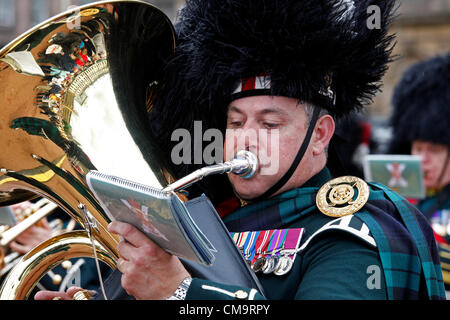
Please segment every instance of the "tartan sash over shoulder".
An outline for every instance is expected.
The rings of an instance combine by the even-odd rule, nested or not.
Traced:
[[[424,215],[401,196],[380,183],[370,183],[371,192],[368,203],[362,210],[355,215],[367,224],[377,244],[385,277],[388,299],[418,299],[422,298],[435,299],[445,299],[445,292],[437,247],[432,229]],[[426,288],[424,291],[422,280]]]
[[[445,292],[438,252],[432,229],[423,214],[414,207],[404,198],[381,184],[375,183],[370,183],[370,197],[364,208],[354,214],[368,226],[377,246],[385,277],[388,299],[445,299]],[[224,221],[230,231],[246,231],[278,228],[285,227],[306,215],[313,214],[319,214],[315,204],[315,198],[319,187],[305,187],[288,191],[280,195],[270,199],[243,207],[225,218]]]

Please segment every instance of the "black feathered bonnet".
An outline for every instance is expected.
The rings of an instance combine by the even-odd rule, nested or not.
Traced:
[[[450,147],[450,53],[443,55],[439,55],[424,61],[418,62],[407,69],[394,90],[392,101],[393,110],[390,123],[393,129],[392,140],[389,148],[391,153],[410,153],[411,144],[413,140],[422,140],[446,145]]]
[[[230,96],[241,79],[269,73],[271,81],[270,94],[294,97],[326,108],[337,117],[359,109],[373,97],[380,87],[380,82],[390,60],[392,36],[387,36],[387,27],[391,21],[394,1],[390,0],[188,0],[180,11],[176,26],[178,39],[176,53],[168,64],[174,78],[169,79],[166,95],[171,98],[164,103],[172,115],[215,112],[220,108],[225,108],[230,100]],[[369,6],[378,6],[380,28],[369,28]]]
[[[227,108],[233,93],[244,79],[262,75],[268,76],[270,85],[264,88],[263,94],[292,97],[327,109],[336,118],[360,109],[371,100],[380,87],[380,82],[391,59],[393,36],[387,34],[387,29],[392,19],[395,0],[188,0],[181,10],[175,25],[177,36],[177,49],[167,64],[165,78],[158,91],[151,115],[152,125],[168,156],[171,148],[170,135],[176,128],[185,128],[192,132],[194,121],[202,121],[203,129],[215,128],[225,131]],[[369,22],[374,13],[367,9],[375,5],[381,15],[376,18],[380,25],[373,27]],[[189,165],[175,168],[185,174],[201,166]]]

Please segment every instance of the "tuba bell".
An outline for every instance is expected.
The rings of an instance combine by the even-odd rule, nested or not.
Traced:
[[[140,1],[101,1],[68,10],[34,27],[5,46],[0,52],[0,104],[2,111],[0,118],[0,143],[3,147],[0,157],[0,206],[6,206],[40,197],[50,200],[86,229],[63,233],[42,243],[26,254],[18,264],[9,272],[0,289],[0,300],[26,299],[44,274],[63,261],[71,258],[96,256],[112,268],[116,266],[118,238],[107,231],[108,217],[86,185],[85,176],[89,170],[98,170],[163,189],[167,184],[167,170],[151,135],[147,115],[162,74],[162,62],[176,49],[173,25],[164,13],[150,4]],[[93,252],[92,241],[96,245]]]

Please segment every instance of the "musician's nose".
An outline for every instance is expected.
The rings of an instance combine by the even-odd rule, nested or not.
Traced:
[[[252,152],[256,152],[257,151],[258,141],[258,128],[256,124],[250,121],[247,121],[244,126],[238,130],[237,135],[237,151],[240,150],[244,150]]]
[[[241,127],[237,129],[227,129],[225,141],[225,160],[229,160],[235,156],[238,151],[242,150],[249,151],[257,155],[258,147],[258,132],[253,126],[247,125]]]

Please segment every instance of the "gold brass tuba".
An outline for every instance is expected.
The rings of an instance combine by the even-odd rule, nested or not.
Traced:
[[[150,101],[162,73],[162,61],[172,53],[175,47],[175,38],[172,24],[165,14],[153,6],[141,1],[103,1],[71,9],[36,26],[7,45],[0,52],[0,144],[2,148],[0,155],[0,205],[5,206],[39,197],[45,198],[56,204],[80,224],[91,231],[99,259],[114,268],[116,263],[118,239],[107,231],[109,219],[87,187],[85,177],[89,170],[94,169],[157,187],[166,186],[164,161],[160,159],[154,141],[151,137],[146,114],[151,107]],[[0,299],[25,299],[43,275],[64,260],[79,257],[94,257],[91,242],[87,231],[71,231],[57,236],[35,247],[9,273],[0,290]],[[91,215],[87,216],[78,208],[83,205]]]

